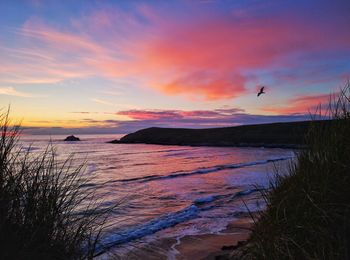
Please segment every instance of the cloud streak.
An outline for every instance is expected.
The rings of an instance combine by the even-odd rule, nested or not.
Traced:
[[[14,96],[16,97],[33,98],[38,97],[42,97],[44,96],[35,95],[30,93],[19,91],[12,87],[0,87],[0,95]]]
[[[226,109],[204,110],[126,110],[115,113],[115,116],[127,116],[130,120],[124,121],[115,119],[99,120],[88,118],[80,120],[74,120],[71,122],[64,120],[56,121],[57,127],[29,127],[25,128],[25,133],[38,134],[62,134],[77,133],[102,134],[100,133],[109,134],[117,133],[123,134],[132,132],[149,127],[167,127],[190,128],[206,128],[253,124],[280,122],[302,121],[311,119],[311,115],[307,114],[264,115],[250,114],[245,112],[241,109],[231,108]],[[71,128],[59,127],[63,123],[85,125],[79,128]],[[83,111],[82,114],[87,116],[94,112]],[[50,122],[51,124],[56,122]]]
[[[91,98],[90,100],[96,103],[108,106],[114,106],[116,105],[112,103],[101,99],[95,98]]]

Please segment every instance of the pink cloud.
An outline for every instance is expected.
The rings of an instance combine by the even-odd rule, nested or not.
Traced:
[[[39,84],[43,83],[50,84],[59,82],[67,79],[88,77],[94,75],[118,76],[116,72],[113,68],[116,66],[121,67],[114,51],[97,42],[86,34],[80,34],[61,30],[47,25],[39,19],[32,18],[25,23],[18,33],[21,38],[19,42],[20,48],[1,47],[7,51],[1,54],[1,67],[7,69],[0,69],[0,82],[6,83],[31,84],[29,83]],[[108,62],[113,60],[113,66],[109,67],[100,65]]]
[[[293,16],[250,17],[245,15],[239,19],[226,15],[220,16],[209,14],[197,17],[190,22],[176,20],[145,5],[140,5],[136,15],[116,9],[108,9],[98,10],[88,15],[72,19],[70,26],[63,29],[50,26],[38,19],[30,18],[18,32],[23,37],[22,48],[13,49],[7,54],[1,54],[2,62],[0,73],[2,83],[55,83],[66,79],[99,76],[114,78],[135,76],[146,85],[168,95],[184,95],[193,99],[217,100],[235,98],[247,93],[247,86],[252,81],[259,81],[257,74],[263,70],[273,70],[294,68],[308,61],[301,59],[303,53],[317,53],[321,55],[330,50],[350,50],[350,34],[335,32],[335,25],[330,24],[322,28]],[[152,22],[147,26],[137,19],[138,14]],[[312,79],[314,73],[306,75]],[[25,53],[17,53],[20,49]],[[287,83],[290,79],[284,78]]]
[[[186,94],[196,99],[198,97],[204,97],[208,100],[213,100],[237,97],[245,92],[245,85],[247,81],[245,77],[241,75],[237,75],[234,77],[225,76],[221,78],[214,75],[209,76],[199,75],[194,73],[182,78],[177,79],[172,82],[158,86],[162,91],[170,95],[181,94]]]
[[[304,53],[322,53],[331,50],[350,49],[350,37],[349,33],[339,34],[334,33],[334,28],[330,27],[326,28],[315,27],[311,24],[307,24],[292,17],[284,17],[276,16],[268,18],[254,18],[239,21],[224,17],[216,17],[212,16],[189,24],[182,23],[178,21],[165,23],[157,36],[141,41],[139,46],[131,51],[140,59],[136,65],[145,70],[150,69],[158,76],[152,78],[148,84],[170,95],[185,94],[191,97],[199,96],[209,100],[232,98],[244,94],[247,84],[254,73],[259,70],[275,70],[281,68],[285,69],[300,66],[300,55]]]
[[[163,120],[170,119],[168,120],[181,119],[219,119],[226,118],[231,116],[240,114],[244,112],[244,110],[237,108],[229,108],[227,109],[203,110],[191,110],[189,111],[183,110],[131,110],[121,111],[115,114],[120,115],[127,116],[131,119],[136,120]]]
[[[73,33],[56,30],[42,22],[40,19],[31,18],[22,26],[21,30],[21,34],[38,40],[43,43],[46,43],[46,47],[50,48],[51,47],[57,49],[62,51],[60,52],[67,52],[78,51],[79,54],[86,52],[91,52],[100,55],[105,53],[105,49],[91,39],[87,36],[78,35]]]
[[[278,114],[299,114],[316,113],[320,112],[319,109],[321,108],[324,113],[325,105],[328,105],[330,100],[331,96],[330,94],[320,94],[318,95],[312,95],[298,96],[289,100],[286,105],[281,106],[277,106],[265,108],[261,109],[268,112],[272,112]]]

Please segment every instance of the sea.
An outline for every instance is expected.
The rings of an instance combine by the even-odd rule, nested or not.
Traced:
[[[108,248],[120,256],[126,255],[137,248],[147,247],[165,239],[178,239],[188,235],[213,234],[224,230],[227,225],[243,214],[259,211],[265,207],[265,203],[261,196],[261,190],[268,189],[276,173],[284,174],[295,154],[294,150],[274,148],[200,147],[164,145],[136,144],[112,144],[107,142],[119,138],[123,135],[80,135],[81,142],[63,142],[64,136],[22,135],[20,143],[22,151],[28,151],[34,155],[43,152],[49,145],[54,147],[56,156],[60,161],[73,156],[75,163],[85,163],[84,173],[90,178],[89,188],[94,188],[103,208],[116,205],[111,215],[101,243],[103,248]],[[168,251],[168,259],[173,259],[174,252]]]

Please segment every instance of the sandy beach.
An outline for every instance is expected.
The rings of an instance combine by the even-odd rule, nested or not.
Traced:
[[[122,258],[132,259],[157,260],[197,260],[201,259],[205,260],[220,259],[226,259],[239,244],[243,243],[249,238],[250,232],[253,222],[252,218],[247,214],[229,223],[225,229],[215,234],[187,235],[177,239],[172,239],[166,238],[151,244],[130,250],[123,255]],[[108,255],[104,255],[99,259],[105,259],[118,258],[113,256],[113,252],[109,252]]]
[[[253,221],[250,216],[245,216],[241,218],[230,223],[222,232],[215,234],[210,234],[191,236],[186,236],[181,239],[179,244],[174,248],[179,252],[174,258],[178,260],[193,259],[207,259],[205,260],[217,259],[218,256],[222,256],[230,254],[230,252],[239,245],[239,243],[245,242],[249,237],[250,233],[250,229],[253,223]]]

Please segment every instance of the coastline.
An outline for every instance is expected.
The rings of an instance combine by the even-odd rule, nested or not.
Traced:
[[[225,229],[221,230],[220,232],[194,235],[184,235],[183,237],[175,238],[164,238],[158,241],[153,242],[147,245],[141,245],[125,253],[122,257],[133,260],[139,259],[152,260],[190,260],[194,259],[203,260],[229,259],[236,249],[243,245],[245,245],[250,236],[252,227],[254,222],[251,216],[247,213],[228,223]],[[113,251],[105,253],[107,254],[101,256],[97,259],[113,259]],[[258,214],[259,213],[254,213],[254,219]]]
[[[118,140],[114,140],[107,142],[114,144],[144,144],[167,145],[192,146],[223,147],[257,147],[272,148],[301,149],[306,148],[305,139],[310,128],[311,121],[303,121],[299,122],[275,123],[268,124],[248,125],[229,127],[198,129],[174,128],[164,128],[154,127],[143,129],[126,135]],[[317,126],[323,126],[328,124],[332,121],[326,120],[321,121],[314,121],[313,124]]]

